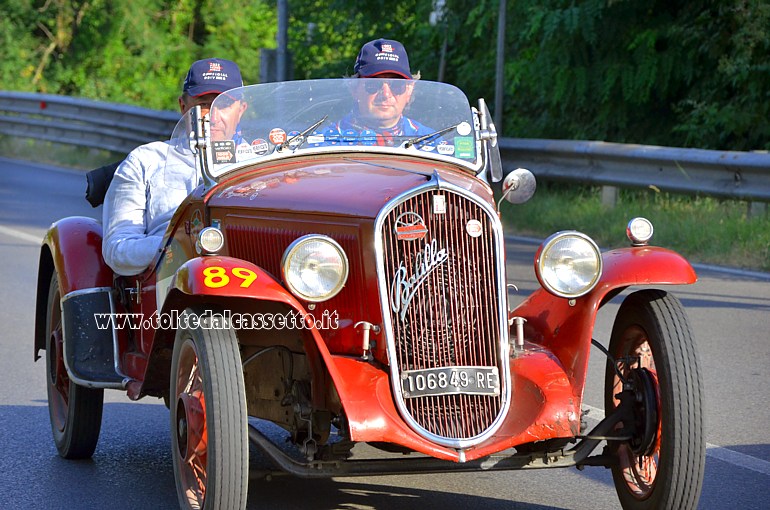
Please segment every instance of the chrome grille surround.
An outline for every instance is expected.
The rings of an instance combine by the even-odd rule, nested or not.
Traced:
[[[436,444],[461,450],[480,443],[491,437],[502,424],[511,404],[511,391],[507,313],[507,302],[504,255],[504,236],[497,212],[487,203],[468,191],[440,179],[437,173],[429,181],[392,199],[379,213],[375,222],[375,248],[380,299],[391,377],[392,388],[397,408],[405,420],[417,433]],[[427,410],[423,415],[431,415],[433,421],[443,421],[447,430],[468,432],[467,421],[477,421],[474,430],[463,434],[441,432],[413,414],[402,389],[401,380],[403,370],[398,346],[409,347],[397,335],[394,323],[399,317],[392,307],[391,286],[393,282],[386,272],[392,272],[394,261],[385,261],[388,250],[385,245],[387,236],[395,237],[393,233],[384,231],[385,227],[395,221],[391,213],[411,199],[423,194],[435,195],[440,193],[451,194],[485,214],[484,223],[491,228],[482,236],[493,237],[489,242],[494,252],[487,273],[493,275],[491,284],[495,287],[490,294],[483,289],[475,292],[477,297],[496,296],[496,302],[489,305],[488,332],[491,350],[490,356],[499,371],[500,394],[493,406],[486,405],[485,398],[466,394],[411,398],[413,402],[421,398]],[[434,340],[440,340],[457,333],[456,327],[450,326],[442,330],[434,320],[433,324],[416,324],[430,329]],[[437,245],[429,232],[420,246],[433,244],[434,248],[424,248],[423,253],[449,247]],[[457,311],[461,305],[453,303],[457,296],[454,289],[450,289],[449,311]],[[459,238],[449,235],[451,241],[456,241],[452,247],[466,250],[462,255],[467,255],[468,246],[457,242]],[[467,336],[458,340],[473,348],[473,337]],[[473,296],[459,296],[466,306],[473,301]],[[474,415],[478,413],[487,415],[480,424]],[[426,298],[430,291],[425,291],[414,299]],[[438,366],[458,366],[463,363],[452,363]],[[428,295],[429,300],[436,296]],[[471,282],[465,277],[466,284]]]

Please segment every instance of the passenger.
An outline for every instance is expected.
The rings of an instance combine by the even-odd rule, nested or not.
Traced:
[[[337,131],[344,136],[345,132],[352,130],[360,135],[366,131],[373,131],[372,136],[376,136],[376,145],[391,146],[411,137],[430,134],[433,130],[403,115],[404,108],[408,105],[411,99],[415,81],[419,79],[419,73],[412,75],[406,50],[399,41],[384,39],[377,39],[364,44],[356,59],[353,78],[383,78],[388,80],[363,80],[352,87],[355,104],[353,111],[336,124]]]
[[[168,186],[164,179],[164,170],[170,145],[166,142],[153,142],[134,149],[118,167],[106,193],[103,211],[103,236],[102,254],[105,261],[117,274],[129,276],[138,274],[145,270],[159,251],[161,242],[170,220],[179,205],[199,184],[199,176],[194,167],[190,167],[188,176],[175,174],[175,186]],[[231,89],[243,86],[240,70],[233,61],[215,58],[194,61],[188,72],[178,102],[182,115],[195,106],[200,106],[202,115],[208,113],[215,98]],[[237,132],[240,119],[247,107],[246,103],[235,97],[229,97],[211,113],[211,136],[213,140],[235,139],[236,146],[243,141]]]

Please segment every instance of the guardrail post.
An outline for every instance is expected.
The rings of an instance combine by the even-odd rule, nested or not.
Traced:
[[[617,204],[618,192],[618,188],[613,186],[602,186],[601,193],[601,204],[608,208],[614,208]]]

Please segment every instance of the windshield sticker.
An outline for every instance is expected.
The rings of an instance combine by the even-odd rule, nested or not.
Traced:
[[[214,163],[219,164],[236,163],[235,142],[231,140],[225,140],[223,141],[213,141]]]
[[[461,135],[462,136],[466,136],[470,134],[471,132],[471,127],[469,123],[465,122],[461,122],[457,127],[457,133]]]
[[[355,145],[358,137],[358,132],[352,129],[348,129],[343,132],[343,136],[342,138],[343,144],[348,145]]]
[[[318,147],[319,146],[325,142],[325,139],[323,135],[317,132],[314,132],[314,133],[307,137],[307,143],[314,147]]]
[[[333,128],[331,128],[326,131],[325,136],[326,140],[329,145],[336,145],[340,143],[340,134],[338,130]]]
[[[439,141],[437,148],[437,153],[444,155],[449,155],[449,156],[453,155],[455,151],[455,147],[446,140]]]
[[[468,159],[474,158],[474,141],[472,137],[455,137],[454,141],[455,145],[455,156],[459,158]]]
[[[295,130],[288,133],[287,137],[289,141],[289,148],[294,150],[301,146],[304,141],[304,137],[300,136],[300,132]]]
[[[376,132],[370,129],[366,129],[361,132],[360,137],[362,145],[367,146],[372,146],[376,144]]]
[[[239,161],[252,158],[254,157],[254,152],[252,146],[245,142],[238,145],[236,149],[236,159]]]
[[[266,140],[261,138],[257,138],[251,142],[252,148],[255,155],[260,156],[267,154],[269,150],[269,146]]]
[[[268,139],[275,145],[279,145],[286,141],[287,137],[286,138],[286,133],[283,129],[275,128],[270,131]]]

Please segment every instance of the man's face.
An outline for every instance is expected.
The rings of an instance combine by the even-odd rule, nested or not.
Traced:
[[[247,104],[243,101],[233,98],[225,94],[219,96],[216,106],[210,110],[210,127],[212,140],[231,140],[236,130],[241,117],[247,108]]]
[[[370,128],[390,128],[395,126],[399,120],[404,109],[409,102],[413,88],[413,82],[402,78],[397,75],[380,75],[375,78],[390,78],[384,81],[362,78],[356,84],[355,96],[358,103],[358,115]]]
[[[200,106],[202,115],[210,114],[210,127],[212,140],[231,140],[235,132],[241,117],[247,108],[247,104],[244,102],[231,97],[225,93],[222,95],[214,93],[195,97],[185,96],[179,98],[180,108],[183,114],[195,106]],[[212,102],[219,97],[216,108],[211,108]]]

